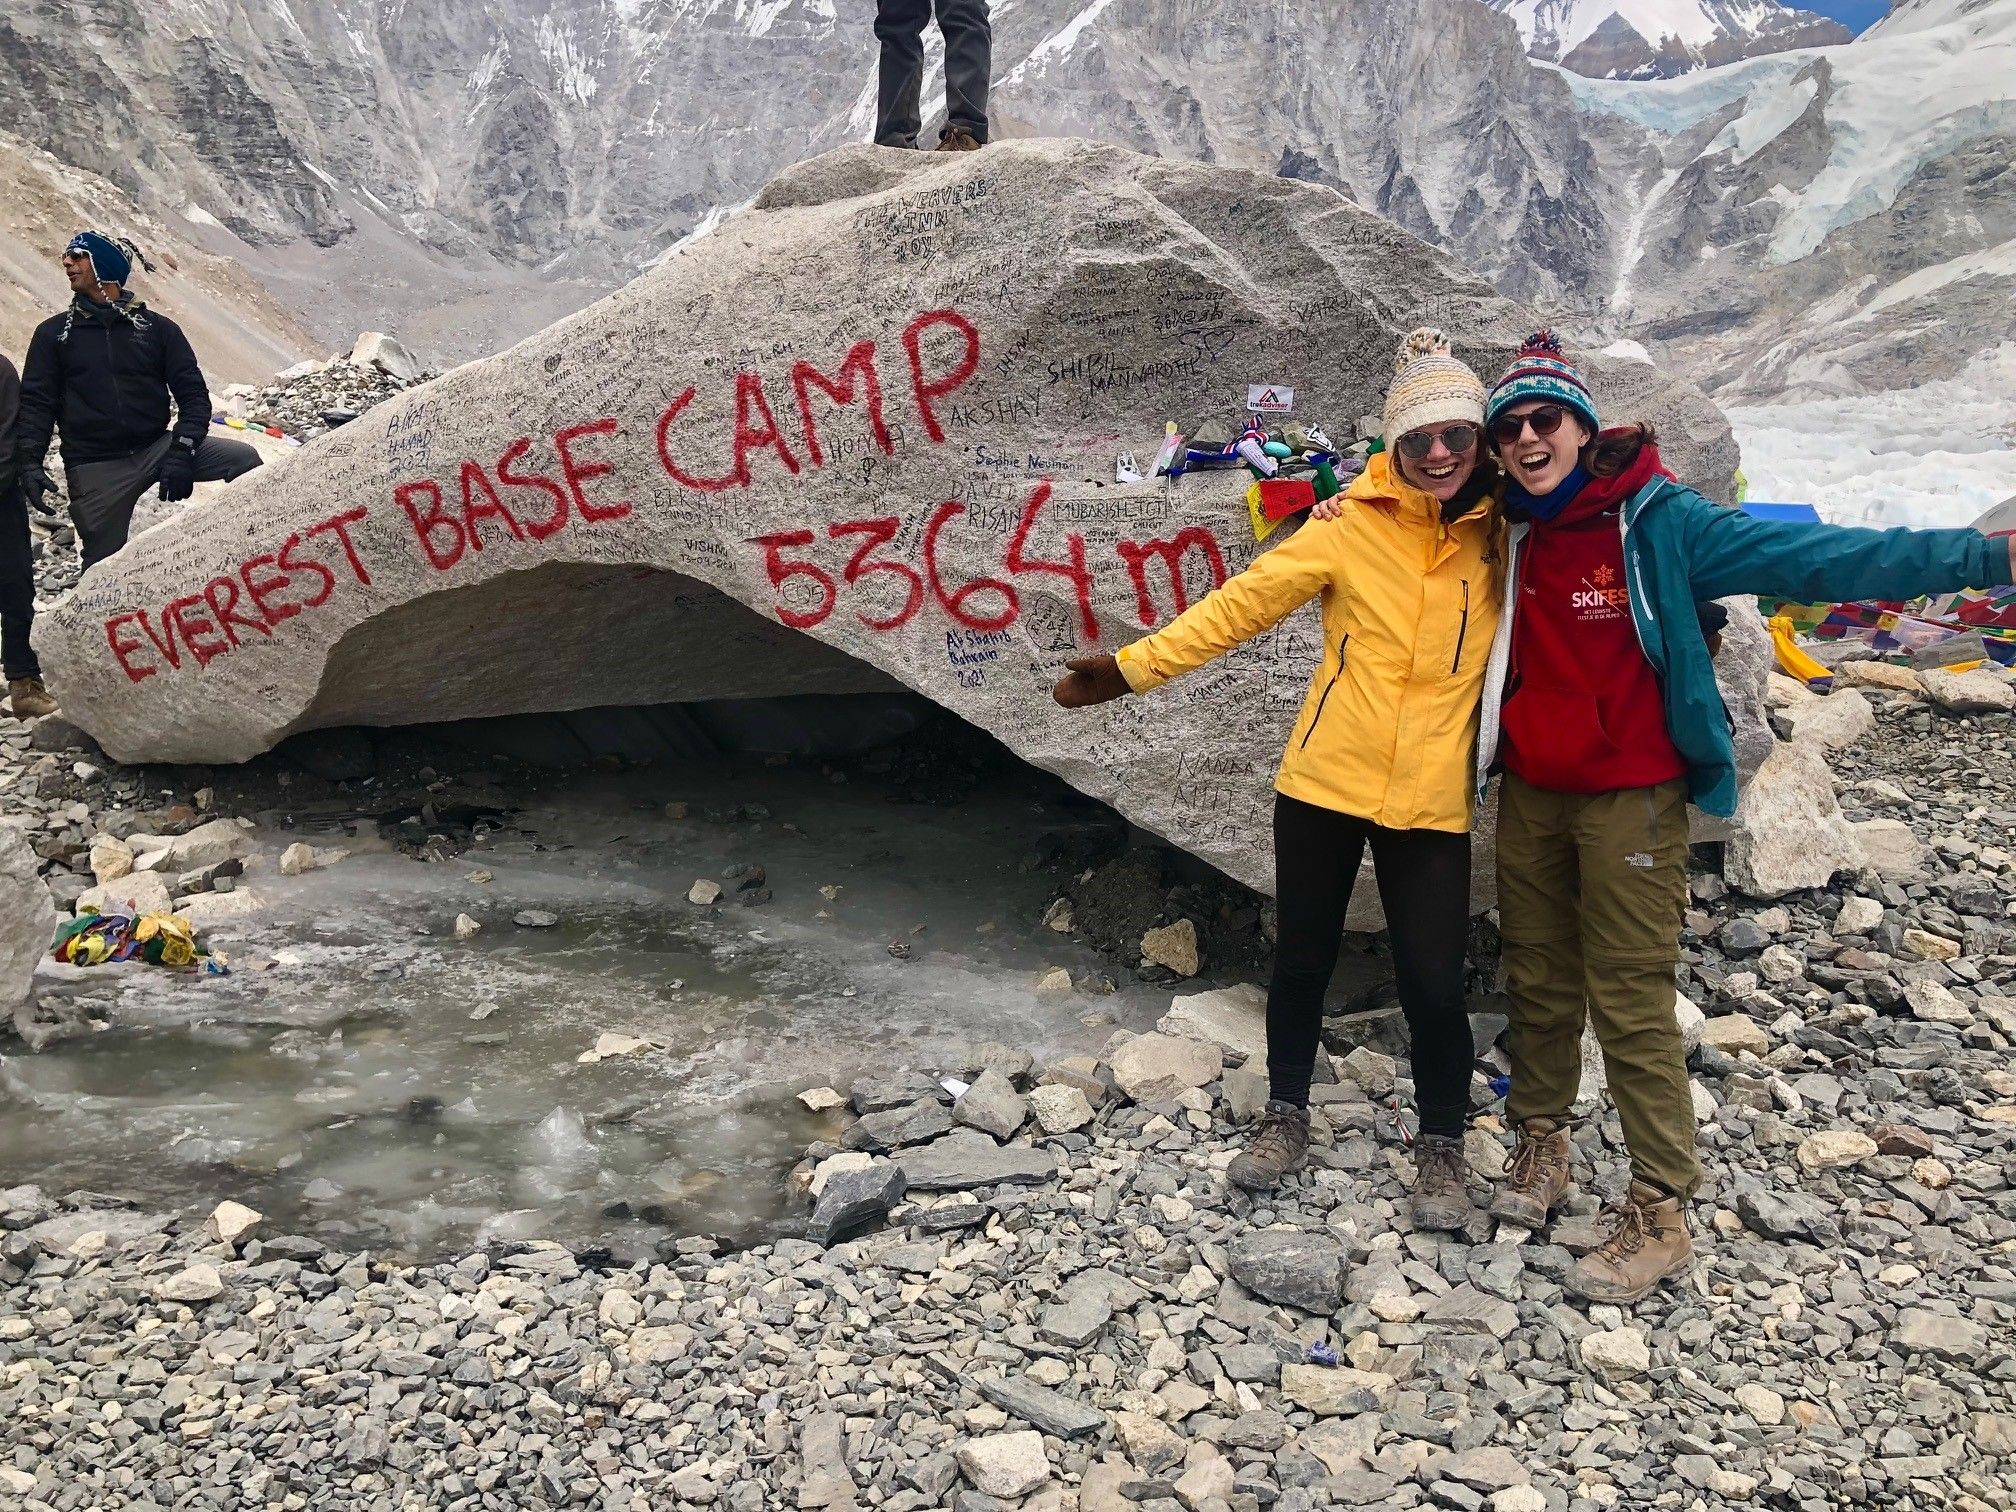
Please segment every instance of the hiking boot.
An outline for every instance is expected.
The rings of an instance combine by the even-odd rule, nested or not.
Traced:
[[[1227,1170],[1228,1179],[1246,1191],[1259,1192],[1270,1190],[1286,1175],[1305,1165],[1310,1137],[1308,1109],[1270,1100],[1265,1106],[1246,1150],[1233,1160]]]
[[[1571,1189],[1572,1143],[1567,1125],[1552,1119],[1535,1117],[1522,1122],[1506,1176],[1489,1210],[1494,1218],[1534,1231],[1545,1226],[1552,1212]]]
[[[10,706],[14,718],[23,721],[41,718],[58,711],[58,703],[49,693],[41,677],[12,679],[9,684]]]
[[[1643,1182],[1634,1181],[1625,1199],[1606,1216],[1614,1217],[1615,1227],[1608,1239],[1576,1264],[1565,1282],[1565,1288],[1591,1302],[1621,1304],[1637,1301],[1667,1279],[1683,1274],[1691,1264],[1693,1252],[1681,1200]]]
[[[983,144],[973,133],[962,127],[949,125],[942,130],[937,148],[937,152],[968,152],[980,150]]]
[[[1468,1190],[1469,1169],[1461,1138],[1423,1134],[1417,1138],[1413,1151],[1416,1173],[1410,1197],[1410,1218],[1416,1230],[1453,1231],[1463,1229],[1475,1211]]]

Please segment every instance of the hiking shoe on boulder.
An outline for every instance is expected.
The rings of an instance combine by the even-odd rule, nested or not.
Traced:
[[[1645,1183],[1634,1181],[1624,1201],[1610,1211],[1616,1225],[1606,1241],[1576,1264],[1564,1283],[1566,1289],[1591,1302],[1618,1304],[1634,1303],[1665,1281],[1686,1272],[1694,1256],[1681,1200]]]
[[[13,717],[23,721],[41,718],[57,712],[59,705],[49,693],[42,679],[38,677],[12,679],[9,684],[9,704]]]
[[[1528,1229],[1544,1228],[1553,1210],[1571,1190],[1572,1143],[1567,1125],[1552,1119],[1535,1117],[1520,1124],[1514,1151],[1503,1183],[1489,1209],[1494,1218]]]
[[[1475,1211],[1468,1189],[1469,1170],[1461,1138],[1423,1134],[1417,1138],[1413,1151],[1416,1173],[1410,1196],[1410,1218],[1416,1230],[1452,1231],[1464,1228]]]
[[[963,127],[948,125],[942,130],[937,148],[937,152],[967,152],[980,150],[983,144],[974,134]]]
[[[1271,1190],[1285,1176],[1306,1164],[1310,1133],[1308,1109],[1270,1100],[1265,1106],[1246,1150],[1233,1160],[1227,1169],[1228,1180],[1244,1190],[1256,1192]]]

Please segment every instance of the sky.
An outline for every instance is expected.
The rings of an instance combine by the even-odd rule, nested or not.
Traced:
[[[1796,8],[1809,10],[1837,19],[1858,33],[1886,14],[1890,8],[1889,0],[1791,0]]]

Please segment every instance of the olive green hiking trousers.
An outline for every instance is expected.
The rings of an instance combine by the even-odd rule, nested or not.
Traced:
[[[1685,781],[1592,795],[1544,792],[1507,773],[1501,785],[1497,853],[1499,906],[1509,998],[1510,1120],[1568,1117],[1580,1084],[1582,1028],[1590,1022],[1602,1049],[1611,1097],[1618,1107],[1634,1176],[1669,1193],[1690,1198],[1701,1180],[1685,1055],[1674,1011],[1680,933],[1687,894],[1688,819]]]

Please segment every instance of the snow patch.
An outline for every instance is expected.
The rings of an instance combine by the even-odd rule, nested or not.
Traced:
[[[183,209],[182,214],[185,219],[193,223],[223,229],[223,223],[197,203],[190,201]]]
[[[1891,307],[1927,296],[1951,284],[1977,278],[2016,279],[2016,238],[1994,247],[1959,256],[1917,271],[1899,280],[1882,291],[1851,319],[1857,321],[1866,320]]]

